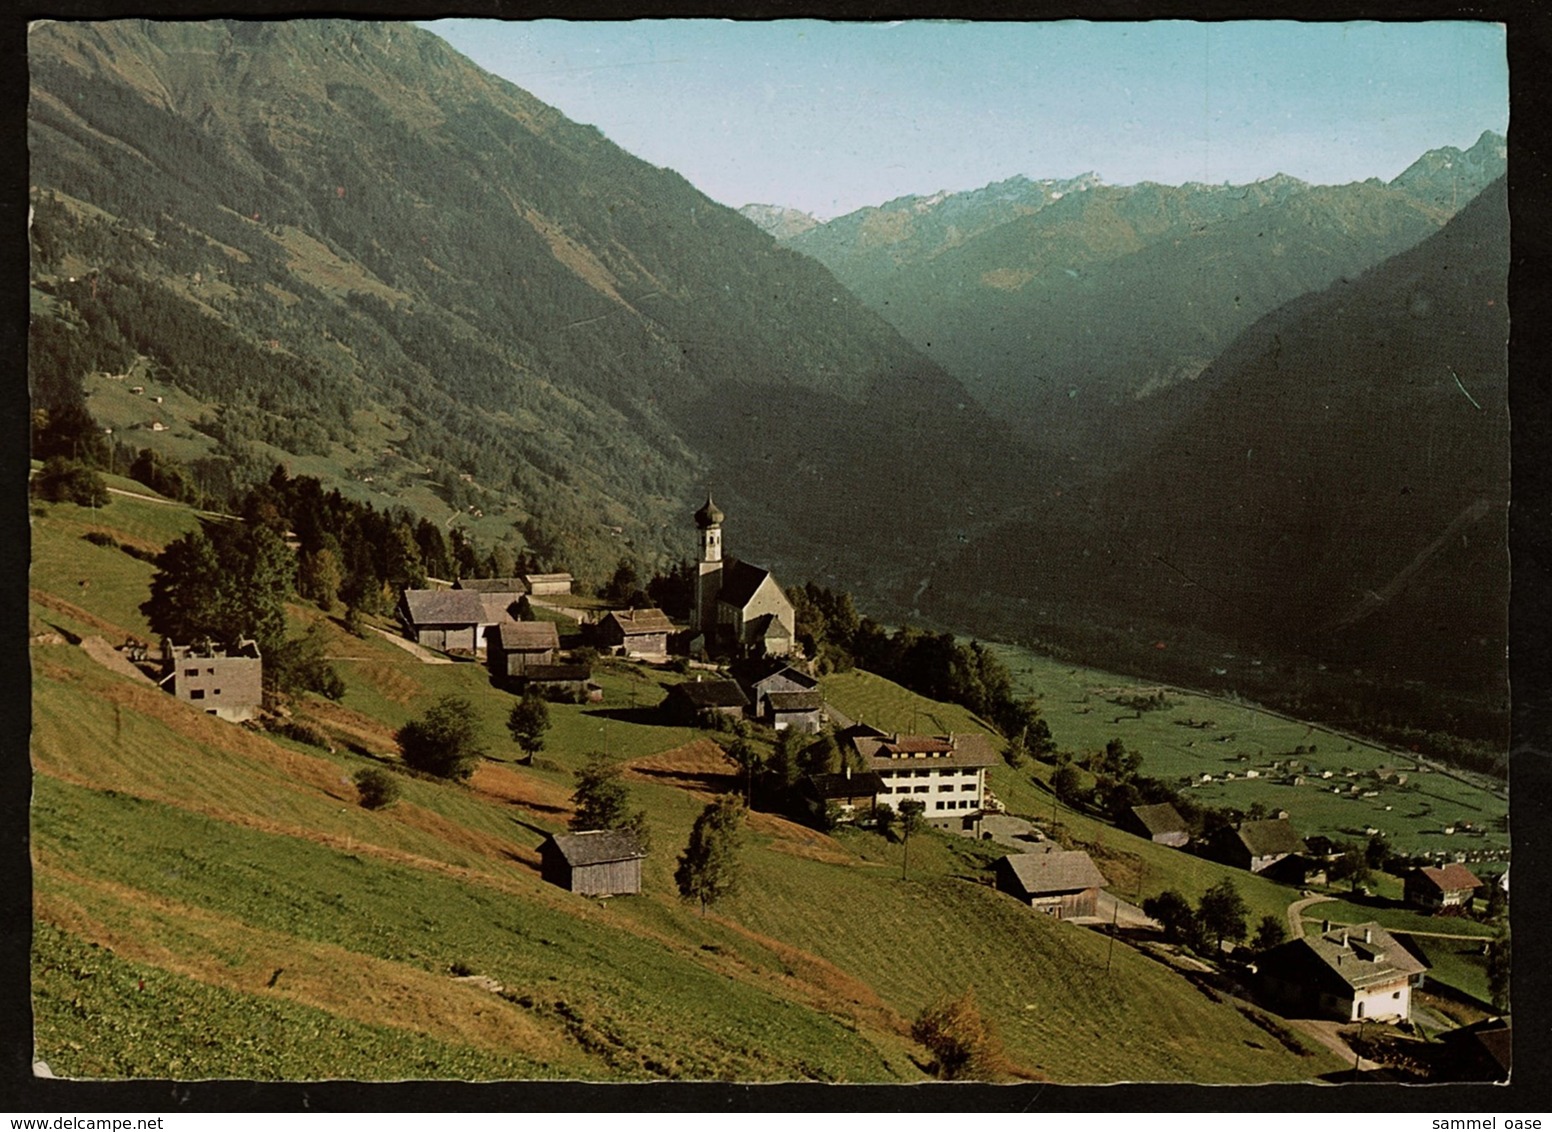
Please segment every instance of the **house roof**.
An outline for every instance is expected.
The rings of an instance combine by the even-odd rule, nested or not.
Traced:
[[[526,622],[504,622],[497,627],[501,648],[505,651],[533,651],[552,650],[559,647],[558,629],[552,621],[530,621]]]
[[[653,608],[622,611],[611,611],[603,617],[605,622],[612,622],[625,637],[632,636],[675,632],[673,624],[661,610]]]
[[[1107,882],[1086,852],[1074,850],[1007,855],[998,863],[1010,871],[1026,894],[1033,896],[1073,892],[1104,886]]]
[[[749,702],[743,690],[733,679],[717,679],[686,682],[670,688],[670,694],[676,694],[698,708],[746,707]]]
[[[878,775],[870,772],[857,772],[849,776],[843,773],[823,773],[806,776],[806,781],[812,794],[821,800],[868,797],[876,795],[881,791],[883,784]]]
[[[764,692],[766,685],[784,681],[792,683],[804,690],[816,689],[819,685],[819,680],[788,664],[754,682],[750,685],[757,693]]]
[[[898,769],[902,760],[910,760],[916,767],[973,768],[993,765],[1001,761],[984,736],[973,734],[939,736],[880,734],[870,728],[853,727],[842,734],[869,763],[869,769],[880,771]]]
[[[1298,834],[1286,819],[1267,819],[1242,822],[1236,832],[1241,843],[1254,857],[1305,852],[1305,846]]]
[[[1483,883],[1464,866],[1458,863],[1451,863],[1441,867],[1422,867],[1416,870],[1417,874],[1443,892],[1474,890]]]
[[[549,665],[529,665],[520,672],[521,677],[529,681],[584,681],[590,678],[591,670],[587,665],[575,664],[553,664]]]
[[[489,593],[474,591],[479,594],[486,621],[493,624],[498,624],[516,620],[510,610],[513,605],[512,595],[507,593]]]
[[[640,858],[646,856],[635,834],[625,830],[599,830],[552,835],[550,839],[569,865],[578,867]]]
[[[1369,922],[1342,927],[1282,944],[1266,953],[1257,965],[1264,971],[1280,974],[1289,981],[1314,980],[1328,988],[1344,987],[1349,990],[1361,990],[1423,973],[1428,968],[1378,924]]]
[[[726,559],[722,573],[722,583],[717,596],[717,602],[729,604],[740,609],[747,605],[761,585],[772,576],[769,571],[736,559]]]
[[[454,584],[456,589],[469,590],[480,593],[522,595],[528,592],[527,587],[521,578],[507,577],[508,578],[457,579]]]
[[[822,709],[824,705],[823,694],[816,690],[797,692],[767,692],[765,698],[773,711],[779,712],[798,711],[810,711]]]
[[[1186,832],[1188,828],[1187,824],[1172,804],[1162,803],[1132,807],[1132,813],[1151,836],[1175,832]]]
[[[486,622],[486,616],[480,593],[468,590],[431,590],[407,589],[403,592],[403,600],[410,622],[415,625],[474,625]]]

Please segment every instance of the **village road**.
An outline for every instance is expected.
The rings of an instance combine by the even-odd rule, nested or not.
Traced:
[[[1324,895],[1315,895],[1290,903],[1287,914],[1290,938],[1299,939],[1303,937],[1304,931],[1302,913],[1305,908],[1318,902],[1335,901],[1335,897]]]
[[[450,664],[455,663],[449,658],[435,655],[414,642],[409,641],[385,630],[372,626],[371,628],[391,643],[415,656],[424,663],[431,664]]]

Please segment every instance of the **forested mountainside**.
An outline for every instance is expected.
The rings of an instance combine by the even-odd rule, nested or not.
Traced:
[[[742,549],[845,571],[849,554],[883,566],[935,537],[966,491],[1004,476],[1011,446],[960,387],[809,259],[777,246],[750,222],[465,60],[432,34],[409,26],[326,21],[42,23],[29,34],[33,292],[30,370],[36,405],[63,421],[89,388],[88,407],[130,445],[153,444],[195,463],[195,477],[218,486],[284,462],[385,504],[407,502],[441,520],[456,512],[489,542],[509,537],[555,565],[605,575],[623,553],[650,565],[684,557],[684,512],[710,482],[738,521]],[[150,418],[122,418],[131,381],[167,394]],[[933,461],[889,459],[929,447]]]
[[[1194,382],[1157,397],[1170,431],[1123,470],[1090,491],[1052,482],[1042,505],[994,537],[972,543],[934,589],[951,607],[968,576],[1026,603],[1025,624],[1038,633],[1036,609],[1048,603],[1134,611],[1152,624],[1174,624],[1279,652],[1299,652],[1367,672],[1374,699],[1345,709],[1491,734],[1505,717],[1508,574],[1506,519],[1509,485],[1507,272],[1509,252],[1507,193],[1499,179],[1434,235],[1364,274],[1278,308],[1243,334]]]
[[[1506,168],[1504,140],[1487,132],[1467,152],[1450,147],[1429,152],[1387,185],[1375,180],[1342,186],[1312,186],[1283,175],[1246,185],[1107,186],[1091,175],[1064,182],[1032,182],[1020,177],[970,193],[914,197],[844,216],[786,238],[789,245],[826,263],[844,283],[961,381],[993,411],[1063,458],[1076,454],[1091,471],[1106,471],[1172,423],[1153,394],[1199,375],[1238,333],[1284,302],[1351,277],[1422,240]]]

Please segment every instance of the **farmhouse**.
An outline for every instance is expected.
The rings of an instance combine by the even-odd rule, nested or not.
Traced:
[[[870,810],[882,786],[880,778],[872,772],[853,773],[849,768],[841,773],[824,773],[805,776],[801,784],[804,795],[817,815],[823,813],[831,804],[837,808],[837,820],[841,822],[854,822],[861,811]]]
[[[596,896],[635,894],[641,891],[641,861],[645,855],[635,834],[624,830],[597,830],[553,835],[540,846],[541,874],[546,881],[578,894]]]
[[[749,700],[737,682],[730,679],[698,680],[670,686],[664,701],[664,709],[674,720],[687,724],[703,723],[718,715],[733,717],[742,716],[749,705]]]
[[[205,643],[198,645],[177,645],[169,640],[163,640],[164,675],[161,682],[174,696],[224,720],[238,722],[254,718],[262,704],[262,659],[257,643],[244,639],[226,648]]]
[[[1380,926],[1372,922],[1345,927],[1324,925],[1320,934],[1286,942],[1264,953],[1257,962],[1257,976],[1266,997],[1284,1013],[1294,1016],[1328,1017],[1350,1022],[1366,1019],[1410,1019],[1410,988],[1419,983],[1426,967]]]
[[[490,644],[488,655],[491,672],[499,680],[509,683],[525,676],[527,670],[536,666],[549,666],[553,664],[559,645],[558,631],[554,623],[546,621],[529,621],[525,622],[507,622],[497,625],[489,637]]]
[[[430,590],[404,589],[397,612],[408,636],[422,646],[446,651],[457,649],[475,652],[484,648],[484,631],[496,622],[490,618],[480,594],[470,590]]]
[[[693,515],[698,529],[699,560],[692,617],[693,628],[704,635],[708,645],[748,655],[788,656],[793,652],[795,640],[795,615],[791,604],[770,571],[733,558],[723,558],[721,526],[726,516],[708,496],[707,502]]]
[[[860,724],[846,729],[837,737],[844,747],[849,744],[860,758],[862,767],[878,775],[882,783],[874,804],[888,804],[897,809],[908,798],[924,803],[924,818],[935,827],[978,835],[985,797],[985,769],[1000,760],[987,741],[980,735],[937,736],[888,734]]]
[[[1305,851],[1304,842],[1285,818],[1242,822],[1232,836],[1227,839],[1226,851],[1230,863],[1255,873],[1260,873],[1288,855]]]
[[[641,610],[611,611],[598,623],[597,636],[599,643],[628,657],[661,658],[668,654],[668,640],[674,629],[671,621],[658,608]]]
[[[748,690],[754,713],[758,719],[779,731],[790,727],[805,733],[818,733],[822,726],[824,701],[817,680],[790,664],[748,684]]]
[[[997,887],[1035,909],[1058,919],[1096,916],[1099,889],[1108,883],[1085,852],[1054,850],[1005,856],[997,861],[995,869]]]
[[[1451,863],[1441,867],[1425,867],[1414,869],[1404,877],[1404,896],[1406,903],[1423,908],[1437,910],[1452,907],[1471,908],[1476,891],[1483,883],[1462,864]]]
[[[1173,847],[1184,847],[1189,843],[1190,837],[1188,825],[1171,803],[1165,803],[1132,807],[1130,811],[1132,830],[1156,842]]]

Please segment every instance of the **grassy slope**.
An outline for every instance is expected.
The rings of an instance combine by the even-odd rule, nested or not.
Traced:
[[[673,862],[701,805],[733,781],[703,734],[644,721],[669,675],[627,665],[604,669],[605,705],[555,707],[549,747],[533,769],[489,760],[466,788],[406,779],[403,802],[378,814],[359,809],[347,778],[372,760],[343,747],[327,753],[220,723],[99,666],[69,644],[34,643],[34,848],[38,937],[35,972],[38,1053],[61,1075],[528,1076],[911,1080],[922,1077],[908,1021],[935,997],[972,986],[1018,1070],[1057,1079],[1294,1080],[1333,1068],[1286,1052],[1234,1011],[1126,948],[1117,948],[1108,979],[1102,938],[1030,915],[985,885],[979,846],[931,835],[912,844],[910,880],[899,879],[899,847],[859,831],[837,840],[764,814],[748,823],[743,891],[704,918],[672,895]],[[570,773],[594,746],[631,761],[632,801],[649,812],[654,840],[643,897],[602,902],[577,899],[538,880],[536,846],[569,815]],[[312,704],[308,714],[367,751],[387,752],[392,728],[447,691],[470,696],[496,758],[515,755],[503,725],[509,699],[475,665],[423,665],[385,640],[338,635],[331,647],[352,688],[343,705]],[[34,631],[92,632],[95,622],[134,626],[146,564],[79,540],[90,513],[58,505],[34,523],[39,561],[87,563],[94,583],[63,608],[34,602]],[[117,498],[94,521],[140,537],[171,537],[193,520],[177,509]],[[500,981],[507,998],[453,980],[454,963]],[[54,564],[34,588],[67,587],[71,571]],[[888,698],[887,684],[857,677],[866,694]],[[280,1026],[293,1044],[283,1057],[274,1051]]]

